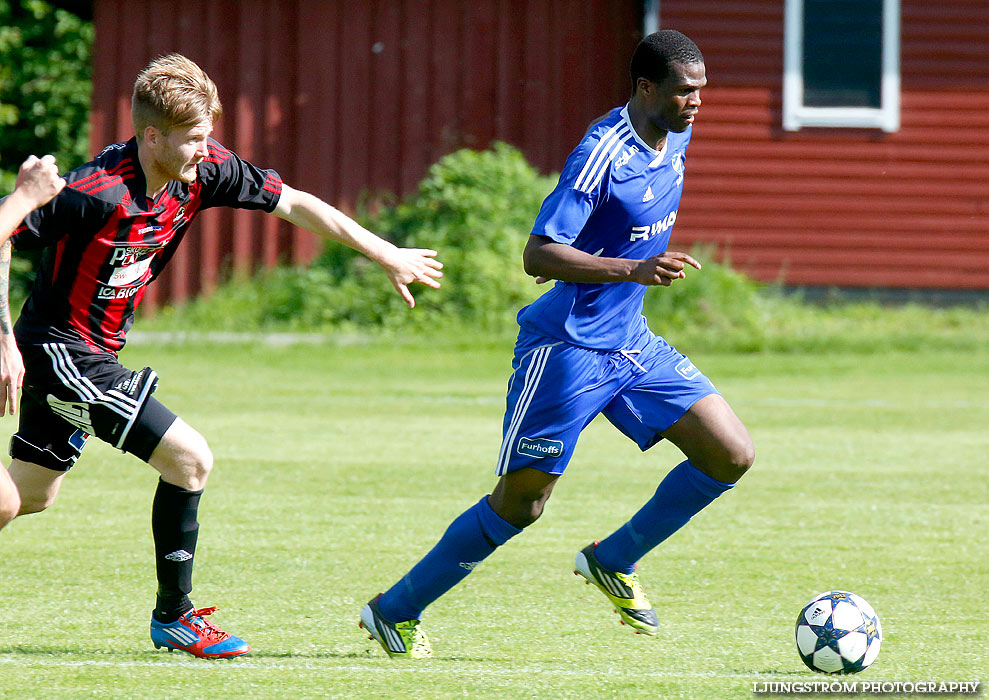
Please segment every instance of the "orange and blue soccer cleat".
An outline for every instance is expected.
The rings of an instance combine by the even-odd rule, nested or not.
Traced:
[[[246,654],[250,651],[250,647],[244,640],[221,630],[204,618],[216,611],[217,607],[208,607],[188,611],[177,620],[170,623],[162,623],[152,617],[150,628],[151,638],[156,648],[166,648],[170,651],[179,650],[200,658],[211,659],[229,658]]]

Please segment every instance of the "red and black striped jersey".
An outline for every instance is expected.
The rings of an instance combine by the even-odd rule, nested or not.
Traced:
[[[115,353],[121,349],[148,284],[157,278],[174,253],[195,216],[204,209],[219,206],[273,211],[280,197],[282,182],[276,171],[260,169],[243,160],[211,138],[208,145],[209,156],[197,165],[198,177],[191,185],[173,180],[152,200],[146,197],[146,181],[139,162],[136,139],[108,146],[91,162],[64,175],[68,185],[54,199],[27,217],[12,238],[15,249],[44,248],[34,286],[14,329],[19,343],[81,341],[94,350]]]

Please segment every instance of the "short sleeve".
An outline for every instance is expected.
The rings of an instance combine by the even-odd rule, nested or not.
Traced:
[[[74,231],[88,228],[95,225],[97,229],[108,214],[108,207],[100,201],[77,192],[68,186],[58,195],[43,206],[31,212],[15,230],[11,239],[15,250],[29,250],[42,248],[53,244]]]
[[[282,187],[282,181],[276,170],[262,169],[244,160],[211,138],[209,144],[209,155],[199,164],[199,178],[202,184],[203,200],[202,209],[221,206],[245,209],[259,209],[269,212],[274,210],[279,200]]]
[[[531,232],[534,235],[545,236],[558,243],[571,244],[576,239],[596,207],[602,196],[602,185],[600,180],[596,181],[588,178],[588,161],[589,155],[586,141],[570,154],[562,172],[557,186],[543,202]]]

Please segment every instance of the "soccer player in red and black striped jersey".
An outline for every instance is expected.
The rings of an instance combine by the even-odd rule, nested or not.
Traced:
[[[50,202],[28,215],[11,238],[15,249],[44,248],[34,288],[14,328],[16,346],[9,337],[9,311],[0,322],[1,364],[25,367],[19,427],[11,442],[10,474],[20,493],[20,515],[41,511],[53,502],[66,471],[72,467],[91,434],[151,464],[161,475],[151,510],[158,586],[150,633],[155,646],[181,650],[206,659],[236,656],[249,652],[248,643],[215,627],[206,618],[215,608],[194,608],[189,597],[198,530],[197,507],[214,459],[204,438],[152,396],[158,377],[149,366],[135,372],[122,366],[116,359],[147,286],[161,273],[200,210],[220,206],[262,210],[363,253],[381,266],[410,308],[415,304],[407,286],[415,282],[438,288],[441,266],[432,250],[396,248],[313,195],[288,187],[274,170],[256,168],[209,137],[222,109],[215,84],[198,65],[178,53],[154,60],[138,75],[131,100],[136,138],[106,147],[93,161],[65,175],[67,186]],[[0,313],[7,307],[7,284],[0,279]],[[0,235],[0,264],[9,253],[7,236]]]

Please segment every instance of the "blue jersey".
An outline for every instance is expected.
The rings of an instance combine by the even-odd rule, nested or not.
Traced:
[[[682,133],[669,132],[662,150],[656,151],[639,138],[628,119],[627,107],[613,109],[604,119],[592,126],[567,160],[555,190],[544,200],[531,234],[547,237],[558,243],[567,244],[592,255],[615,258],[645,259],[666,251],[681,197],[686,149],[691,137],[692,126]],[[634,282],[614,283],[578,283],[557,281],[554,287],[518,313],[518,321],[523,330],[593,349],[616,350],[634,346],[649,330],[641,309],[647,287]]]

